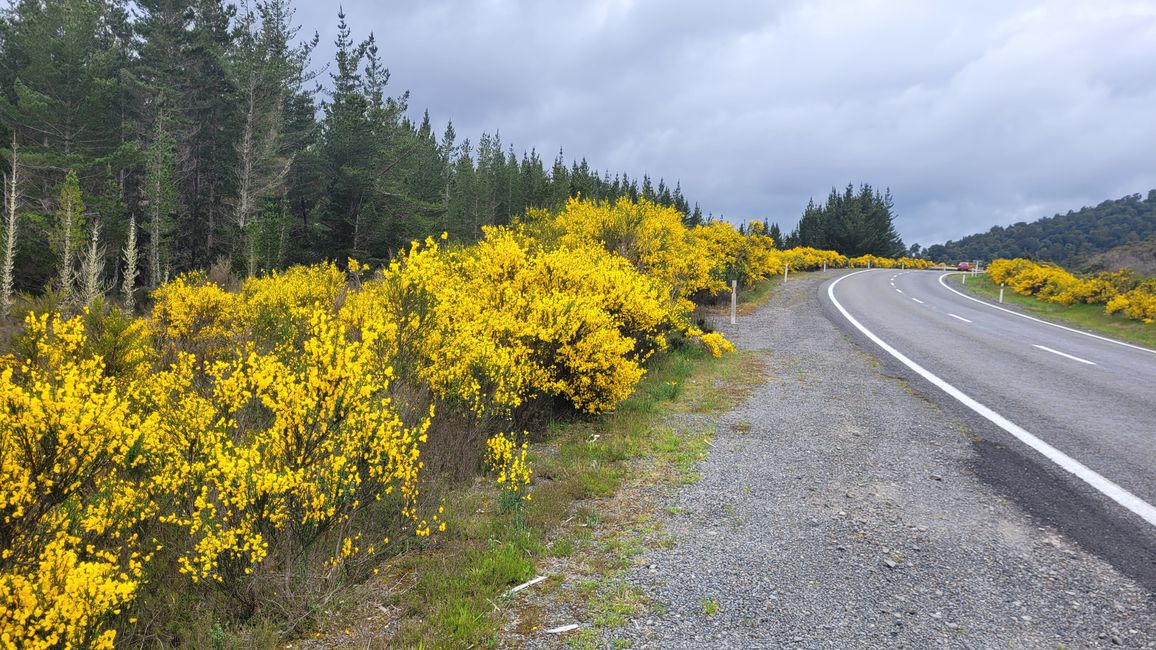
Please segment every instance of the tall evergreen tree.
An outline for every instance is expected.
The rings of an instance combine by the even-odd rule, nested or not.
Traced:
[[[309,76],[306,70],[310,53],[317,41],[296,46],[292,45],[299,29],[291,24],[293,11],[286,0],[267,0],[251,8],[244,5],[228,66],[231,83],[237,91],[241,126],[239,140],[235,145],[238,166],[236,174],[236,196],[233,202],[234,218],[248,275],[256,273],[258,262],[258,235],[262,228],[258,217],[266,212],[264,204],[267,199],[274,199],[278,205],[285,192],[285,181],[292,163],[292,152],[287,152],[285,144],[285,116],[291,100]]]
[[[101,244],[100,234],[101,230],[99,221],[94,221],[88,233],[89,237],[88,245],[82,257],[78,277],[78,304],[88,308],[99,298],[103,298],[105,289],[104,282],[105,252]]]
[[[458,147],[453,158],[453,169],[449,186],[448,220],[450,227],[446,230],[456,239],[462,241],[473,241],[478,237],[481,205],[478,177],[473,161],[471,141],[467,138]]]
[[[21,0],[3,17],[3,57],[13,74],[0,99],[0,120],[16,137],[29,170],[39,170],[44,184],[55,185],[69,169],[85,178],[102,171],[121,144],[118,107],[121,71],[125,60],[124,13],[112,3],[101,0]]]
[[[76,172],[70,169],[60,190],[58,204],[52,230],[52,245],[58,259],[58,275],[57,288],[66,298],[71,294],[75,275],[75,256],[83,240],[85,231],[84,222],[85,208]]]
[[[881,194],[865,183],[856,191],[853,185],[849,184],[842,193],[833,187],[825,204],[816,205],[813,199],[807,204],[796,230],[788,238],[787,244],[835,250],[845,255],[854,256],[870,254],[888,257],[902,256],[906,250],[893,225],[893,201],[889,189]]]
[[[19,169],[14,134],[10,157],[10,167],[4,175],[4,240],[3,258],[0,262],[0,318],[7,318],[10,314],[13,297],[16,248],[19,226]]]
[[[551,169],[550,180],[553,189],[550,207],[562,206],[570,197],[570,174],[564,162],[564,153],[561,147]]]
[[[174,0],[141,0],[136,3],[142,14],[135,23],[140,44],[132,79],[141,139],[147,139],[149,127],[156,124],[162,111],[176,147],[174,177],[178,191],[177,231],[180,245],[173,248],[173,264],[177,270],[195,267],[199,260],[213,260],[226,249],[222,236],[233,185],[239,124],[235,90],[226,71],[226,54],[232,38],[230,27],[234,9],[218,0],[196,0],[187,3]]]
[[[370,137],[370,127],[368,117],[369,101],[364,92],[364,84],[360,67],[365,55],[366,45],[354,42],[344,12],[339,12],[334,70],[330,73],[332,89],[329,100],[323,104],[324,120],[322,143],[326,178],[320,217],[314,224],[320,231],[323,257],[341,259],[347,256],[364,257],[368,251],[367,247],[369,224],[373,219],[373,193],[372,162],[375,158],[375,144]]]
[[[171,264],[172,237],[179,209],[179,193],[176,180],[176,142],[169,131],[165,112],[158,115],[147,152],[146,161],[145,189],[147,197],[149,248],[149,280],[152,287],[157,287],[163,280]]]
[[[782,233],[778,223],[774,223],[769,226],[768,234],[773,241],[775,246],[781,248],[784,246],[784,242]]]
[[[122,297],[125,308],[131,313],[135,308],[135,302],[136,282],[139,275],[139,251],[137,241],[137,230],[135,218],[130,218],[125,247],[123,251],[123,256],[125,268],[122,280]]]

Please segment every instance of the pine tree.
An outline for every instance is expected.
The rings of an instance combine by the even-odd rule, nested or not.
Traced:
[[[696,203],[692,212],[688,216],[685,224],[691,227],[703,225],[704,223],[703,213],[698,203]]]
[[[552,168],[550,176],[550,181],[552,189],[551,203],[550,207],[561,207],[570,197],[570,174],[564,162],[564,154],[562,149],[560,148]]]
[[[285,114],[290,100],[309,76],[306,70],[310,53],[316,41],[296,47],[290,46],[299,29],[290,25],[293,11],[285,0],[270,0],[256,4],[255,11],[244,5],[228,69],[232,85],[237,89],[241,122],[240,139],[235,145],[238,166],[236,174],[237,192],[233,208],[248,275],[254,275],[258,263],[257,238],[261,225],[254,222],[264,210],[264,201],[272,197],[279,203],[285,189],[284,183],[292,164],[292,154],[286,155],[284,137]]]
[[[135,217],[130,217],[129,226],[123,256],[125,268],[122,280],[122,295],[125,308],[130,314],[135,310],[135,300],[136,282],[139,275],[139,253],[137,245],[137,230]]]
[[[343,11],[338,13],[338,32],[336,40],[335,68],[330,74],[332,89],[329,101],[323,103],[324,117],[322,139],[324,172],[326,176],[319,222],[315,224],[325,239],[321,255],[327,258],[364,257],[368,251],[369,229],[375,220],[373,199],[374,183],[372,167],[376,159],[376,140],[372,138],[369,117],[370,106],[360,68],[366,53],[367,43],[355,44]]]
[[[386,92],[391,74],[381,59],[374,35],[370,34],[364,45],[365,75],[362,91],[368,99],[368,119],[371,150],[369,158],[365,162],[370,179],[371,203],[370,219],[366,223],[366,247],[374,259],[385,259],[415,239],[429,233],[436,226],[439,206],[421,199],[419,178],[423,153],[436,153],[436,147],[431,135],[419,135],[419,127],[407,118],[409,94],[406,90],[392,98]]]
[[[14,283],[14,273],[19,220],[18,216],[19,194],[19,170],[15,134],[10,152],[11,160],[9,172],[4,175],[5,213],[4,244],[4,255],[0,272],[0,318],[7,318],[10,314],[13,297]]]
[[[889,189],[882,195],[865,183],[857,190],[849,183],[842,193],[832,187],[826,203],[817,205],[812,199],[808,204],[796,229],[788,239],[787,245],[801,245],[835,250],[847,256],[857,256],[868,254],[890,257],[898,257],[906,251],[893,226],[893,202]]]
[[[472,157],[472,144],[467,137],[458,148],[453,159],[453,172],[450,178],[448,231],[456,240],[467,242],[474,241],[479,233],[475,225],[479,222],[480,198],[477,174]]]
[[[442,227],[445,221],[447,203],[445,195],[449,168],[441,145],[437,140],[434,134],[428,111],[425,112],[415,135],[415,150],[413,156],[412,174],[407,183],[415,209],[426,216],[426,229]]]
[[[82,259],[79,276],[80,304],[89,308],[97,298],[103,297],[105,288],[103,282],[105,259],[105,253],[100,243],[100,222],[94,222],[90,231],[89,245]]]
[[[171,263],[180,270],[212,262],[231,242],[222,237],[231,198],[240,120],[235,92],[226,69],[226,53],[230,43],[233,8],[217,0],[140,0],[136,4],[143,15],[135,24],[139,48],[130,78],[136,106],[139,137],[145,140],[163,112],[167,131],[174,143],[173,172],[179,210],[174,210],[174,240]]]
[[[165,269],[170,266],[170,240],[174,224],[174,216],[178,210],[178,190],[175,177],[175,140],[169,131],[165,113],[161,112],[152,134],[152,140],[147,152],[145,186],[149,219],[147,229],[149,237],[149,282],[154,289],[161,284]]]
[[[71,295],[75,275],[74,256],[82,239],[84,231],[84,217],[85,207],[76,172],[70,169],[60,190],[52,235],[53,247],[59,262],[57,288],[66,299]]]
[[[66,169],[78,172],[82,178],[105,171],[121,144],[118,105],[120,90],[120,71],[126,59],[125,14],[116,4],[102,0],[41,0],[15,3],[5,22],[3,37],[4,56],[12,70],[11,86],[0,97],[0,119],[23,145],[23,156],[32,168],[45,175],[41,182],[52,184]]]
[[[285,250],[284,263],[314,262],[322,259],[321,250],[323,246],[319,236],[323,234],[315,222],[321,213],[319,207],[322,203],[327,181],[324,153],[321,146],[321,127],[317,117],[313,90],[305,88],[290,96],[286,109],[285,138],[284,155],[292,160],[285,182],[286,216],[287,237],[295,244]]]
[[[550,208],[550,179],[544,167],[543,162],[536,150],[531,149],[529,154],[524,154],[520,164],[519,175],[524,203],[523,209],[527,207]]]
[[[782,233],[778,223],[772,223],[769,229],[768,233],[774,243],[774,246],[781,248],[785,247]]]

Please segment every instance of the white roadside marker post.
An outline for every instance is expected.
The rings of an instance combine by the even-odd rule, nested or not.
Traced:
[[[737,279],[733,279],[732,282],[731,309],[731,323],[732,325],[736,324],[737,310]]]
[[[1001,286],[999,296],[999,304],[1003,304],[1004,300],[1004,289],[1005,283],[1001,282]]]
[[[784,266],[783,281],[784,285],[787,281],[789,269],[789,264],[785,264]]]
[[[825,260],[823,263],[823,272],[826,272],[827,270],[827,263]]]

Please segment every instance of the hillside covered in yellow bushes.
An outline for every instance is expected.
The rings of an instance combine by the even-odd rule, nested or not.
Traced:
[[[0,602],[0,646],[10,648],[111,647],[120,640],[180,642],[179,633],[156,613],[186,597],[211,598],[234,617],[242,619],[272,599],[308,613],[311,599],[365,575],[365,568],[402,541],[436,534],[445,527],[441,506],[420,496],[429,456],[461,455],[489,462],[507,488],[521,491],[530,480],[522,428],[555,412],[598,414],[615,408],[645,375],[647,360],[673,343],[700,345],[716,356],[734,349],[721,335],[692,326],[693,298],[721,291],[735,278],[747,286],[776,273],[855,265],[919,267],[921,260],[856,259],[813,249],[778,250],[761,231],[744,236],[722,221],[688,229],[678,211],[646,201],[603,203],[572,199],[560,211],[532,211],[510,227],[489,227],[476,245],[448,246],[438,238],[414,243],[385,267],[373,268],[354,261],[295,267],[242,281],[214,283],[203,273],[184,274],[154,291],[148,315],[138,318],[99,301],[77,314],[29,313],[0,363]],[[150,614],[148,633],[137,627]]]
[[[1151,324],[1156,321],[1156,278],[1139,278],[1129,269],[1105,271],[1081,278],[1051,263],[1040,263],[1021,258],[993,260],[987,271],[994,282],[1005,284],[1021,295],[1032,296],[1043,301],[1066,305],[1080,303],[1103,306],[1106,314],[1119,313],[1128,318]]]

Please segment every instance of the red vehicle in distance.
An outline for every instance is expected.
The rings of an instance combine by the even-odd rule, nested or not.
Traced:
[[[957,267],[957,271],[972,271],[972,265],[968,262],[960,262]]]

